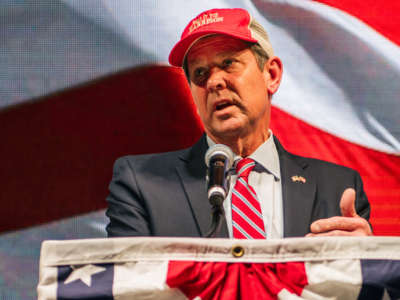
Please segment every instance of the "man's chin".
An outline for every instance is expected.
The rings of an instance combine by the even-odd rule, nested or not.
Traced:
[[[237,138],[238,138],[243,135],[242,134],[244,130],[243,126],[223,126],[225,127],[213,128],[210,131],[206,130],[208,135],[210,135],[221,141],[227,140],[231,140]]]

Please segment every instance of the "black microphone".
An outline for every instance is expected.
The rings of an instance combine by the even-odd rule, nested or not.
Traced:
[[[210,203],[213,207],[220,207],[225,199],[229,189],[229,177],[228,170],[232,167],[234,160],[234,155],[232,151],[228,146],[221,144],[216,144],[209,148],[205,155],[205,162],[208,168],[207,173],[207,185],[208,199]]]

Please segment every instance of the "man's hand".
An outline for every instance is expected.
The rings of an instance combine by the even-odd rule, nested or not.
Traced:
[[[367,221],[358,215],[357,214],[355,208],[355,202],[356,194],[354,189],[348,188],[343,192],[340,203],[341,212],[342,216],[337,216],[325,219],[321,219],[316,221],[312,223],[310,227],[311,233],[307,234],[306,237],[321,236],[365,236],[372,235],[371,229]]]

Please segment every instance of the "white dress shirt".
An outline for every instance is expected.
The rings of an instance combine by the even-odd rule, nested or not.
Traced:
[[[273,133],[269,129],[270,137],[261,145],[248,157],[252,159],[256,162],[256,166],[249,175],[249,183],[254,189],[260,202],[261,210],[267,235],[267,239],[276,239],[283,238],[283,215],[282,190],[279,157],[273,138]],[[228,195],[223,204],[230,239],[233,237],[231,203],[231,197],[232,191],[237,179],[237,174],[232,174],[230,182],[230,187]],[[207,135],[207,142],[209,146],[216,144]],[[235,162],[242,158],[235,154]]]

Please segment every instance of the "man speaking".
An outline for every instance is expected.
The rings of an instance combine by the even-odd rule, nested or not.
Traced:
[[[274,53],[267,34],[260,24],[244,9],[212,9],[202,13],[192,20],[183,31],[181,38],[171,51],[169,58],[170,64],[184,69],[197,109],[205,129],[205,135],[191,148],[167,153],[122,157],[115,163],[108,201],[109,206],[106,213],[110,220],[107,230],[109,236],[167,236],[204,237],[211,223],[211,205],[207,200],[205,152],[216,143],[226,145],[233,151],[234,161],[227,195],[222,205],[226,220],[217,236],[247,239],[272,239],[299,236],[356,235],[372,235],[368,221],[370,210],[359,174],[353,170],[323,161],[293,155],[285,150],[269,128],[272,96],[279,88],[283,70],[281,61]]]

